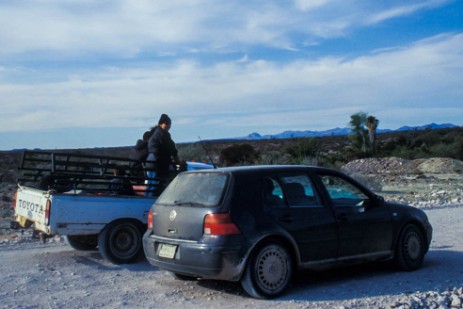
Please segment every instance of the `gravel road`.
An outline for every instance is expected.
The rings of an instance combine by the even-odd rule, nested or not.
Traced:
[[[212,281],[179,281],[169,273],[153,267],[145,261],[128,265],[114,265],[104,261],[97,252],[75,251],[58,238],[49,241],[45,244],[28,240],[4,241],[0,244],[0,308],[87,308],[91,307],[110,308],[294,308],[462,308],[463,267],[463,205],[426,210],[434,229],[434,238],[422,269],[414,272],[398,272],[386,265],[372,264],[328,271],[299,273],[286,293],[278,299],[266,301],[249,298],[241,289],[240,284]]]

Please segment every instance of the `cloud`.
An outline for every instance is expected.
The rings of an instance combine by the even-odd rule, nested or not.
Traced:
[[[463,33],[448,33],[418,41],[405,47],[377,51],[371,54],[351,59],[325,57],[315,60],[299,60],[283,63],[259,60],[233,61],[206,66],[191,60],[178,61],[170,65],[153,65],[144,67],[116,67],[78,72],[63,80],[40,83],[1,83],[0,90],[4,117],[0,125],[0,132],[31,130],[56,129],[70,127],[150,127],[161,112],[175,114],[178,124],[201,123],[206,127],[222,126],[231,128],[252,129],[252,125],[259,124],[260,128],[273,132],[283,129],[307,127],[331,127],[334,119],[342,125],[350,115],[359,111],[369,112],[381,120],[383,115],[389,117],[388,121],[397,123],[394,117],[401,118],[403,107],[423,115],[436,107],[445,98],[446,107],[461,116],[463,53]],[[42,70],[28,70],[27,75],[42,75]]]
[[[413,14],[415,12],[434,8],[446,4],[450,2],[449,0],[429,0],[427,1],[422,1],[415,3],[411,2],[407,2],[406,5],[398,5],[373,14],[369,16],[366,20],[366,24],[374,24],[382,22],[389,19],[401,17]]]
[[[244,51],[253,46],[264,46],[281,49],[296,50],[301,35],[305,36],[304,41],[315,42],[321,38],[333,38],[343,36],[353,28],[357,28],[363,25],[382,22],[386,20],[443,5],[448,2],[444,0],[408,1],[406,7],[402,1],[370,2],[354,0],[337,1],[329,0],[306,1],[302,0],[290,1],[222,1],[208,0],[182,1],[178,0],[164,1],[130,1],[126,0],[84,1],[35,1],[21,2],[9,0],[0,2],[0,42],[4,42],[0,54],[4,57],[28,57],[33,60],[42,57],[59,58],[64,54],[70,57],[81,57],[85,55],[105,55],[99,57],[111,57],[132,58],[138,55],[177,55],[201,52],[228,52],[236,50]]]
[[[375,115],[386,128],[410,123],[415,116],[434,121],[461,122],[463,34],[455,30],[408,43],[379,42],[377,50],[330,50],[339,41],[347,42],[355,36],[357,30],[377,30],[391,20],[429,11],[453,2],[444,0],[379,1],[337,0],[252,1],[180,0],[165,1],[91,0],[35,0],[26,2],[8,0],[0,2],[0,103],[2,111],[0,133],[15,132],[106,129],[146,129],[155,123],[161,112],[171,114],[174,120],[174,129],[184,141],[201,134],[202,138],[238,137],[254,131],[269,134],[290,129],[326,129],[346,125],[351,114],[362,111]]]
[[[325,6],[329,1],[330,0],[294,0],[295,6],[302,11],[308,11]]]

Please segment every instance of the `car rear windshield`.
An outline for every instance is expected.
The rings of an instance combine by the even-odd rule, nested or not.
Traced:
[[[219,205],[221,202],[228,178],[226,174],[212,173],[186,173],[180,174],[173,180],[156,201],[157,204],[170,205],[180,205],[206,207],[213,207]]]

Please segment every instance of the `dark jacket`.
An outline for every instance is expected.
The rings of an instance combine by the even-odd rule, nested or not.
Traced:
[[[122,178],[116,178],[112,179],[109,187],[110,193],[118,195],[126,195],[130,196],[135,194],[134,193],[133,188],[131,183],[128,179]]]
[[[148,142],[148,148],[149,154],[147,163],[147,167],[155,170],[158,175],[163,176],[168,175],[170,167],[173,161],[173,157],[177,157],[178,152],[175,145],[174,141],[172,140],[169,132],[157,126],[152,130],[153,133],[150,138]],[[153,161],[155,162],[148,162]]]
[[[145,176],[144,165],[148,155],[148,142],[141,139],[139,139],[136,144],[131,150],[130,154],[129,155],[129,159],[134,160],[136,161],[132,162],[131,163],[131,172],[130,172],[132,176],[140,177],[144,177]]]
[[[145,162],[148,155],[148,142],[141,139],[139,139],[136,144],[131,150],[129,157],[130,159],[135,160],[139,162]]]

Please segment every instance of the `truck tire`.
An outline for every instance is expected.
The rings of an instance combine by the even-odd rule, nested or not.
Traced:
[[[103,258],[115,264],[121,264],[132,263],[138,260],[143,255],[142,238],[144,229],[141,223],[134,221],[116,221],[107,225],[99,235],[98,238],[98,243],[99,251]]]
[[[66,242],[74,249],[80,251],[89,251],[94,250],[97,248],[98,244],[98,235],[66,235],[65,238]]]

